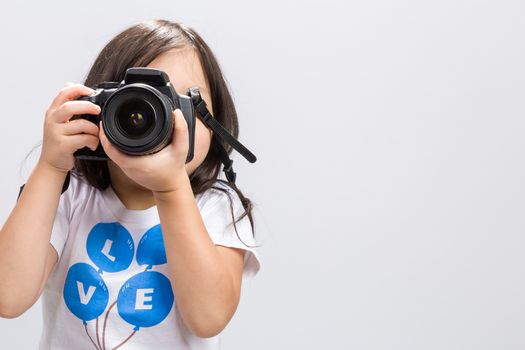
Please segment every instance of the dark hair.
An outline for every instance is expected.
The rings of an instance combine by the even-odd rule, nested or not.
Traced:
[[[216,58],[211,50],[198,33],[184,24],[161,19],[141,22],[126,29],[116,36],[102,49],[91,68],[85,80],[84,85],[92,87],[96,84],[106,81],[123,81],[126,70],[131,67],[146,66],[161,54],[169,50],[190,47],[195,49],[201,62],[210,93],[213,110],[212,114],[218,122],[236,138],[238,138],[239,128],[237,115],[231,94]],[[242,194],[235,184],[218,178],[220,172],[221,164],[216,148],[212,142],[209,151],[204,160],[189,177],[194,196],[211,188],[227,193],[229,199],[232,219],[237,235],[241,241],[235,223],[247,215],[254,235],[254,224],[252,216],[252,202]],[[90,161],[76,159],[73,171],[77,174],[83,176],[93,186],[102,190],[106,189],[111,183],[107,161]],[[213,185],[217,181],[222,182],[235,191],[241,200],[245,212],[235,221],[231,195],[227,189]],[[216,138],[230,155],[232,147]]]

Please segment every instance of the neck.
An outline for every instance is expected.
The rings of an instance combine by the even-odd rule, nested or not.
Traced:
[[[113,162],[109,161],[108,166],[111,179],[111,185],[115,193],[119,198],[125,207],[130,210],[142,210],[150,208],[156,204],[153,195],[151,191],[137,184],[132,180],[117,166]]]

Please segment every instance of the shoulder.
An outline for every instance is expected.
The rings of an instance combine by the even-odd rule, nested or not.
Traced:
[[[227,204],[231,202],[233,206],[242,205],[241,199],[235,190],[225,181],[217,180],[211,187],[196,196],[197,203],[198,203],[200,208],[205,209],[210,209],[218,205],[222,205]]]
[[[209,189],[209,191],[214,192],[219,192],[226,193],[223,191],[227,191],[229,193],[235,193],[235,191],[228,182],[219,179],[214,182],[214,183]]]
[[[79,195],[83,195],[90,192],[94,191],[95,189],[83,176],[75,172],[70,172],[69,181],[67,188],[63,193],[68,195],[70,197],[78,197]]]
[[[197,198],[197,203],[200,210],[203,221],[210,226],[222,227],[225,225],[233,225],[235,230],[239,229],[245,231],[250,232],[254,231],[253,222],[253,214],[251,211],[252,205],[245,206],[241,198],[235,189],[230,186],[227,182],[218,180],[208,189]]]
[[[97,189],[90,184],[83,176],[72,171],[66,180],[63,191],[61,195],[60,200],[71,212],[86,205],[88,199],[93,198],[93,196],[97,190]]]

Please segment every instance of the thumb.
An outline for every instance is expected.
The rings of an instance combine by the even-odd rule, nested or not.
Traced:
[[[183,114],[181,110],[180,109],[176,109],[174,113],[174,125],[176,132],[187,132],[188,126]]]
[[[174,132],[173,136],[174,140],[174,147],[182,147],[183,149],[188,147],[189,139],[188,130],[188,126],[186,121],[181,110],[177,109],[173,112]]]

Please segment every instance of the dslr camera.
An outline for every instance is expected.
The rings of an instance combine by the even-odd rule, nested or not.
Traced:
[[[89,101],[101,107],[101,113],[97,115],[86,114],[82,115],[75,115],[72,119],[86,119],[98,125],[100,120],[108,140],[121,151],[130,155],[143,155],[158,152],[171,142],[173,135],[173,119],[172,112],[177,108],[181,110],[188,125],[189,139],[189,148],[186,163],[193,159],[194,151],[195,123],[196,125],[194,105],[191,97],[178,94],[170,82],[167,74],[160,70],[143,67],[135,67],[127,69],[123,82],[103,82],[94,86],[94,93],[88,96],[81,96],[78,100]],[[74,155],[77,159],[105,160],[109,159],[100,144],[95,151],[85,147],[76,151]]]

